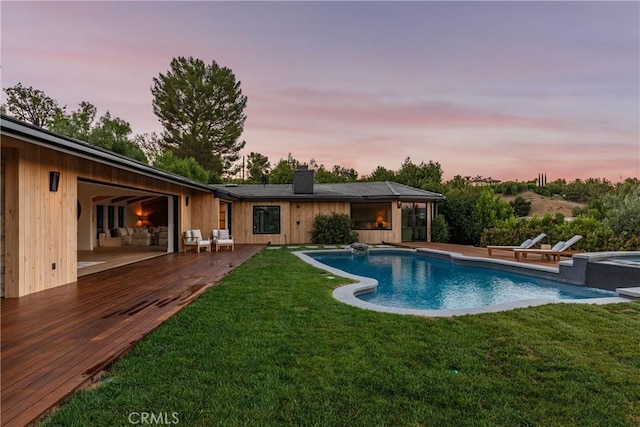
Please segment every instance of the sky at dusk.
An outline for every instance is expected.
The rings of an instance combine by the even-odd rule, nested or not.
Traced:
[[[82,100],[96,104],[99,116],[108,112],[131,123],[134,134],[163,130],[152,110],[151,79],[168,70],[172,57],[191,56],[231,68],[248,99],[244,131],[245,154],[254,151],[268,156],[273,166],[290,152],[299,161],[315,160],[329,168],[336,164],[368,174],[379,165],[396,171],[407,156],[415,163],[437,161],[442,165],[445,180],[457,175],[479,175],[504,180],[530,180],[545,172],[548,180],[602,177],[615,182],[627,177],[640,177],[640,2],[123,2],[1,2],[1,76],[4,89],[19,83],[35,87],[73,111]]]

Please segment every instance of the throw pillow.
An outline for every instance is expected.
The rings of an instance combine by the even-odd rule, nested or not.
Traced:
[[[219,230],[218,238],[220,239],[229,239],[229,230],[227,229],[223,229]]]

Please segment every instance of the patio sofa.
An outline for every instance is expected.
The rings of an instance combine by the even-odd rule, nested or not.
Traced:
[[[168,242],[169,228],[166,226],[153,227],[145,227],[121,227],[108,230],[108,233],[100,233],[99,238],[99,246],[106,247],[131,246],[150,246],[152,245],[167,246]]]
[[[155,227],[150,225],[149,230],[151,237],[151,245],[166,246],[168,245],[169,228],[166,226],[159,226]]]
[[[99,246],[104,247],[116,247],[121,246],[132,245],[133,241],[133,235],[135,231],[133,227],[120,227],[116,228],[113,228],[107,231],[107,233],[99,233]]]
[[[135,227],[135,231],[132,236],[132,245],[137,246],[151,246],[151,234],[149,232],[147,227]]]

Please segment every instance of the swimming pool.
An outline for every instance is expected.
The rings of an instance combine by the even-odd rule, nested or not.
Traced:
[[[367,290],[375,290],[356,295],[360,300],[372,304],[403,309],[430,310],[453,310],[492,306],[519,301],[562,301],[598,298],[617,297],[617,293],[605,290],[568,285],[562,283],[514,273],[484,268],[457,265],[448,259],[440,259],[412,252],[388,251],[377,251],[364,255],[356,255],[348,253],[307,253],[313,260],[330,267],[358,276],[373,278],[378,282],[378,286],[369,286]]]

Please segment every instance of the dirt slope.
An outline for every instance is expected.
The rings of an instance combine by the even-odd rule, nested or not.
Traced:
[[[575,207],[583,207],[586,205],[578,203],[564,200],[558,197],[545,197],[537,194],[531,191],[529,191],[518,194],[526,200],[531,202],[531,210],[529,215],[531,216],[535,215],[542,216],[546,213],[556,214],[556,212],[560,212],[567,217],[572,216],[572,209]],[[503,195],[502,197],[504,200],[509,202],[514,200],[518,196],[509,196]]]

